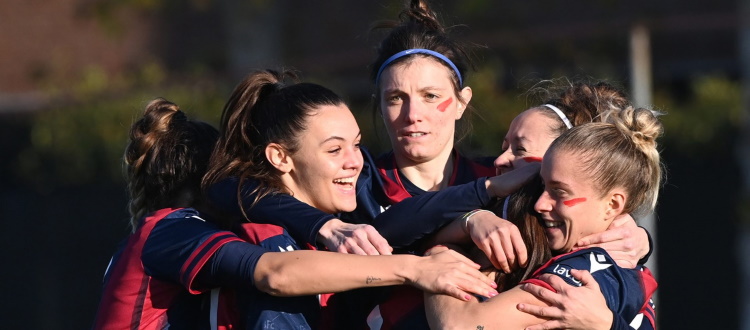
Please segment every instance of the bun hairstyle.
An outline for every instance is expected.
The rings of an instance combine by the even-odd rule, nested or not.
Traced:
[[[621,90],[605,82],[600,82],[593,84],[580,82],[568,86],[556,97],[545,100],[542,104],[556,106],[567,118],[574,127],[584,124],[600,120],[600,114],[609,110],[624,109],[630,105],[627,95]],[[559,116],[547,107],[543,105],[535,108],[550,118],[556,119],[559,125],[553,128],[558,135],[568,130]]]
[[[663,132],[663,126],[657,117],[660,113],[648,109],[629,106],[623,109],[611,108],[600,114],[601,122],[581,125],[564,133],[554,141],[550,147],[550,152],[568,151],[577,153],[586,173],[591,173],[594,181],[602,195],[617,187],[623,187],[628,195],[623,213],[630,213],[636,216],[642,216],[653,210],[656,204],[662,176],[662,166],[656,140]]]
[[[218,131],[207,123],[189,120],[176,104],[161,98],[153,99],[147,106],[143,116],[132,125],[129,134],[129,142],[124,155],[124,168],[130,197],[129,208],[133,230],[137,227],[139,220],[148,213],[165,207],[176,207],[176,203],[192,204],[200,197],[200,184],[208,163],[214,144],[218,137]]]
[[[297,83],[297,76],[289,71],[279,72],[271,70],[264,70],[249,74],[237,85],[223,109],[220,129],[221,135],[212,155],[208,171],[203,181],[204,189],[228,177],[236,177],[240,179],[240,187],[245,179],[251,178],[258,181],[258,187],[252,192],[256,194],[255,202],[271,192],[286,192],[286,187],[282,184],[279,171],[265,158],[265,147],[271,143],[278,143],[291,155],[299,150],[298,136],[306,129],[307,118],[316,113],[318,107],[329,105],[335,106],[344,104],[344,100],[330,90],[317,84],[305,83]],[[237,198],[243,211],[241,194],[238,188]]]

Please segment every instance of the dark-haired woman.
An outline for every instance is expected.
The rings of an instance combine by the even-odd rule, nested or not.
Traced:
[[[209,186],[229,178],[235,178],[240,182],[251,180],[257,183],[254,194],[259,200],[268,195],[286,195],[326,213],[350,212],[356,208],[355,187],[363,162],[360,146],[360,132],[354,116],[340,97],[322,86],[308,83],[294,83],[294,75],[266,70],[250,74],[237,86],[225,106],[222,114],[221,135],[214,150],[204,183]],[[403,255],[397,256],[348,256],[319,251],[328,255],[346,257],[336,262],[321,263],[309,269],[308,274],[322,282],[334,282],[351,274],[374,270],[361,268],[366,262],[415,267],[419,281],[406,280],[421,289],[447,291],[466,300],[466,292],[484,291],[492,295],[497,293],[485,282],[481,282],[482,275],[475,269],[461,270],[470,261],[457,255],[441,256],[441,261],[447,268],[428,275],[421,271],[438,264],[426,265],[419,257]],[[295,299],[275,297],[264,292],[244,289],[237,293],[241,327],[254,329],[267,328],[315,328],[319,323],[320,303],[325,304],[324,300],[316,296],[300,297]],[[244,239],[273,251],[286,251],[297,250],[306,246],[290,236],[281,226],[254,223],[238,223],[237,231]],[[365,287],[383,281],[379,271],[370,275],[358,286]],[[233,196],[236,203],[242,203],[246,197],[239,192]],[[422,280],[422,276],[433,277]]]
[[[313,294],[339,291],[366,286],[377,286],[409,283],[424,289],[451,292],[464,300],[466,292],[492,292],[491,288],[484,279],[477,279],[471,262],[458,255],[444,254],[436,258],[422,258],[411,256],[385,256],[378,258],[337,255],[332,253],[313,251],[273,252],[244,241],[231,232],[221,230],[211,222],[218,220],[205,211],[200,184],[219,132],[208,124],[188,119],[176,105],[163,99],[156,99],[147,106],[143,117],[132,125],[125,158],[133,231],[114,256],[105,274],[104,289],[93,329],[162,329],[169,328],[192,329],[218,325],[202,311],[205,297],[197,294],[219,286],[261,291],[280,296]]]

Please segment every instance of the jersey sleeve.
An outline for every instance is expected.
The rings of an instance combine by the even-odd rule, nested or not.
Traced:
[[[215,225],[206,222],[198,216],[197,212],[191,212],[186,209],[171,214],[157,223],[146,239],[143,249],[141,259],[146,273],[151,276],[166,279],[180,283],[193,294],[200,293],[204,290],[195,284],[194,280],[201,269],[216,251],[228,242],[241,241],[236,235],[228,231],[219,230]]]
[[[405,199],[378,215],[372,224],[394,248],[403,248],[413,244],[422,238],[436,231],[467,212],[479,208],[484,208],[491,202],[485,186],[485,178],[481,178],[472,182],[460,185],[448,187],[439,191],[426,193]]]
[[[249,219],[256,223],[274,224],[286,228],[292,237],[299,241],[315,246],[318,232],[325,223],[335,217],[298,200],[290,195],[281,193],[270,194],[259,200],[256,204],[252,205],[256,195],[251,192],[258,186],[256,181],[249,179],[244,181],[241,192],[243,208]],[[207,194],[212,203],[223,211],[238,217],[244,217],[237,200],[237,191],[239,184],[238,178],[229,178],[209,187]]]
[[[200,283],[203,286],[214,287],[250,288],[254,286],[254,273],[259,260],[262,255],[269,251],[262,247],[245,242],[232,241],[227,243],[217,251],[200,271],[196,279],[196,283]]]

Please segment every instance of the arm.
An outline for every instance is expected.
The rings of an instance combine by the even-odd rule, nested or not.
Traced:
[[[445,295],[425,293],[425,308],[428,321],[431,329],[522,329],[530,325],[540,323],[545,320],[517,310],[515,306],[520,302],[528,304],[545,304],[528,293],[515,287],[481,303],[475,297],[466,302]]]
[[[506,197],[532,179],[539,171],[538,165],[532,165],[498,176],[487,178],[482,178],[470,183],[446,188],[440,191],[427,193],[406,199],[392,206],[384,212],[377,216],[372,225],[396,248],[403,248],[411,245],[428,235],[433,234],[438,230],[471,210],[488,207],[493,198]]]
[[[274,252],[256,253],[261,248],[244,242],[233,242],[221,248],[201,273],[200,280],[218,286],[255,287],[264,292],[278,296],[293,296],[345,291],[357,288],[409,284],[426,291],[447,293],[460,299],[466,299],[469,294],[493,295],[497,292],[493,289],[494,283],[485,277],[477,270],[478,266],[466,258],[451,251],[425,257],[419,257],[411,255],[375,256],[346,255],[323,251],[300,250],[285,252]]]
[[[254,197],[251,193],[256,186],[255,182],[249,180],[242,186],[243,208],[247,215],[253,222],[274,224],[286,228],[290,235],[300,242],[313,245],[322,244],[332,251],[360,254],[390,254],[391,249],[386,240],[369,225],[345,223],[331,215],[317,209],[287,194],[272,194],[264,197],[251,207]],[[208,196],[214,206],[234,216],[243,217],[242,210],[236,200],[236,194],[239,183],[237,178],[229,178],[210,187],[208,191]]]
[[[509,221],[496,216],[493,212],[485,210],[474,210],[457,219],[439,231],[434,238],[434,243],[454,243],[459,244],[473,242],[487,257],[494,267],[508,273],[513,269],[526,266],[528,255],[526,247],[518,227]]]

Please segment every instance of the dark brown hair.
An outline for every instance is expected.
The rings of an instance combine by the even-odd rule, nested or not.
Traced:
[[[162,208],[171,207],[181,198],[191,198],[183,202],[191,204],[200,197],[200,184],[207,167],[208,161],[218,134],[217,130],[207,123],[189,120],[177,105],[162,98],[157,98],[146,106],[144,115],[132,125],[129,134],[129,142],[124,155],[124,167],[130,198],[129,207],[132,228],[136,229],[139,219],[146,214]]]
[[[470,59],[468,47],[449,37],[447,32],[438,19],[437,14],[429,8],[425,0],[410,0],[407,8],[399,14],[399,21],[385,21],[376,23],[372,30],[383,29],[390,29],[390,31],[377,48],[377,56],[370,66],[370,80],[377,84],[376,80],[378,72],[382,64],[390,57],[399,52],[410,49],[427,49],[441,54],[453,62],[466,83],[469,69],[473,68]],[[434,59],[441,64],[451,73],[451,82],[454,88],[454,93],[460,102],[466,104],[460,93],[462,87],[454,70],[440,60]],[[462,118],[466,118],[459,122],[466,123],[457,129],[457,135],[464,136],[470,129],[470,117],[473,109],[468,103]],[[391,66],[413,60],[419,57],[433,57],[425,54],[410,54],[402,57],[389,64]],[[375,84],[374,111],[373,113],[376,117],[380,110],[380,87]]]
[[[565,115],[574,127],[584,124],[600,120],[600,114],[611,109],[623,109],[630,105],[627,95],[621,90],[606,82],[589,83],[583,82],[579,82],[565,86],[558,96],[546,100],[541,104],[550,104],[560,109]],[[543,106],[534,107],[548,117],[556,120],[560,124],[554,129],[558,136],[568,129],[557,115],[551,110]]]
[[[297,76],[289,71],[279,72],[271,70],[253,72],[243,79],[234,90],[223,109],[220,129],[221,135],[212,155],[208,171],[203,181],[204,189],[228,177],[239,177],[241,187],[244,180],[251,178],[258,181],[258,187],[250,193],[255,195],[255,202],[269,193],[286,192],[286,188],[282,185],[279,171],[266,159],[265,148],[271,143],[277,143],[292,155],[299,149],[298,135],[306,129],[308,117],[316,113],[318,107],[329,105],[341,105],[345,102],[336,94],[330,90],[317,84],[305,83],[297,83]],[[243,213],[241,190],[238,188],[237,198]]]
[[[544,229],[537,214],[534,209],[534,204],[543,191],[540,176],[535,176],[537,177],[509,197],[509,204],[507,210],[507,220],[517,226],[527,250],[528,256],[527,267],[518,268],[508,273],[499,272],[495,279],[498,286],[497,290],[500,292],[511,288],[517,285],[522,281],[528,279],[533,273],[537,269],[550,259],[552,255],[549,247]],[[504,200],[500,200],[489,209],[500,217],[503,217],[503,210]]]

